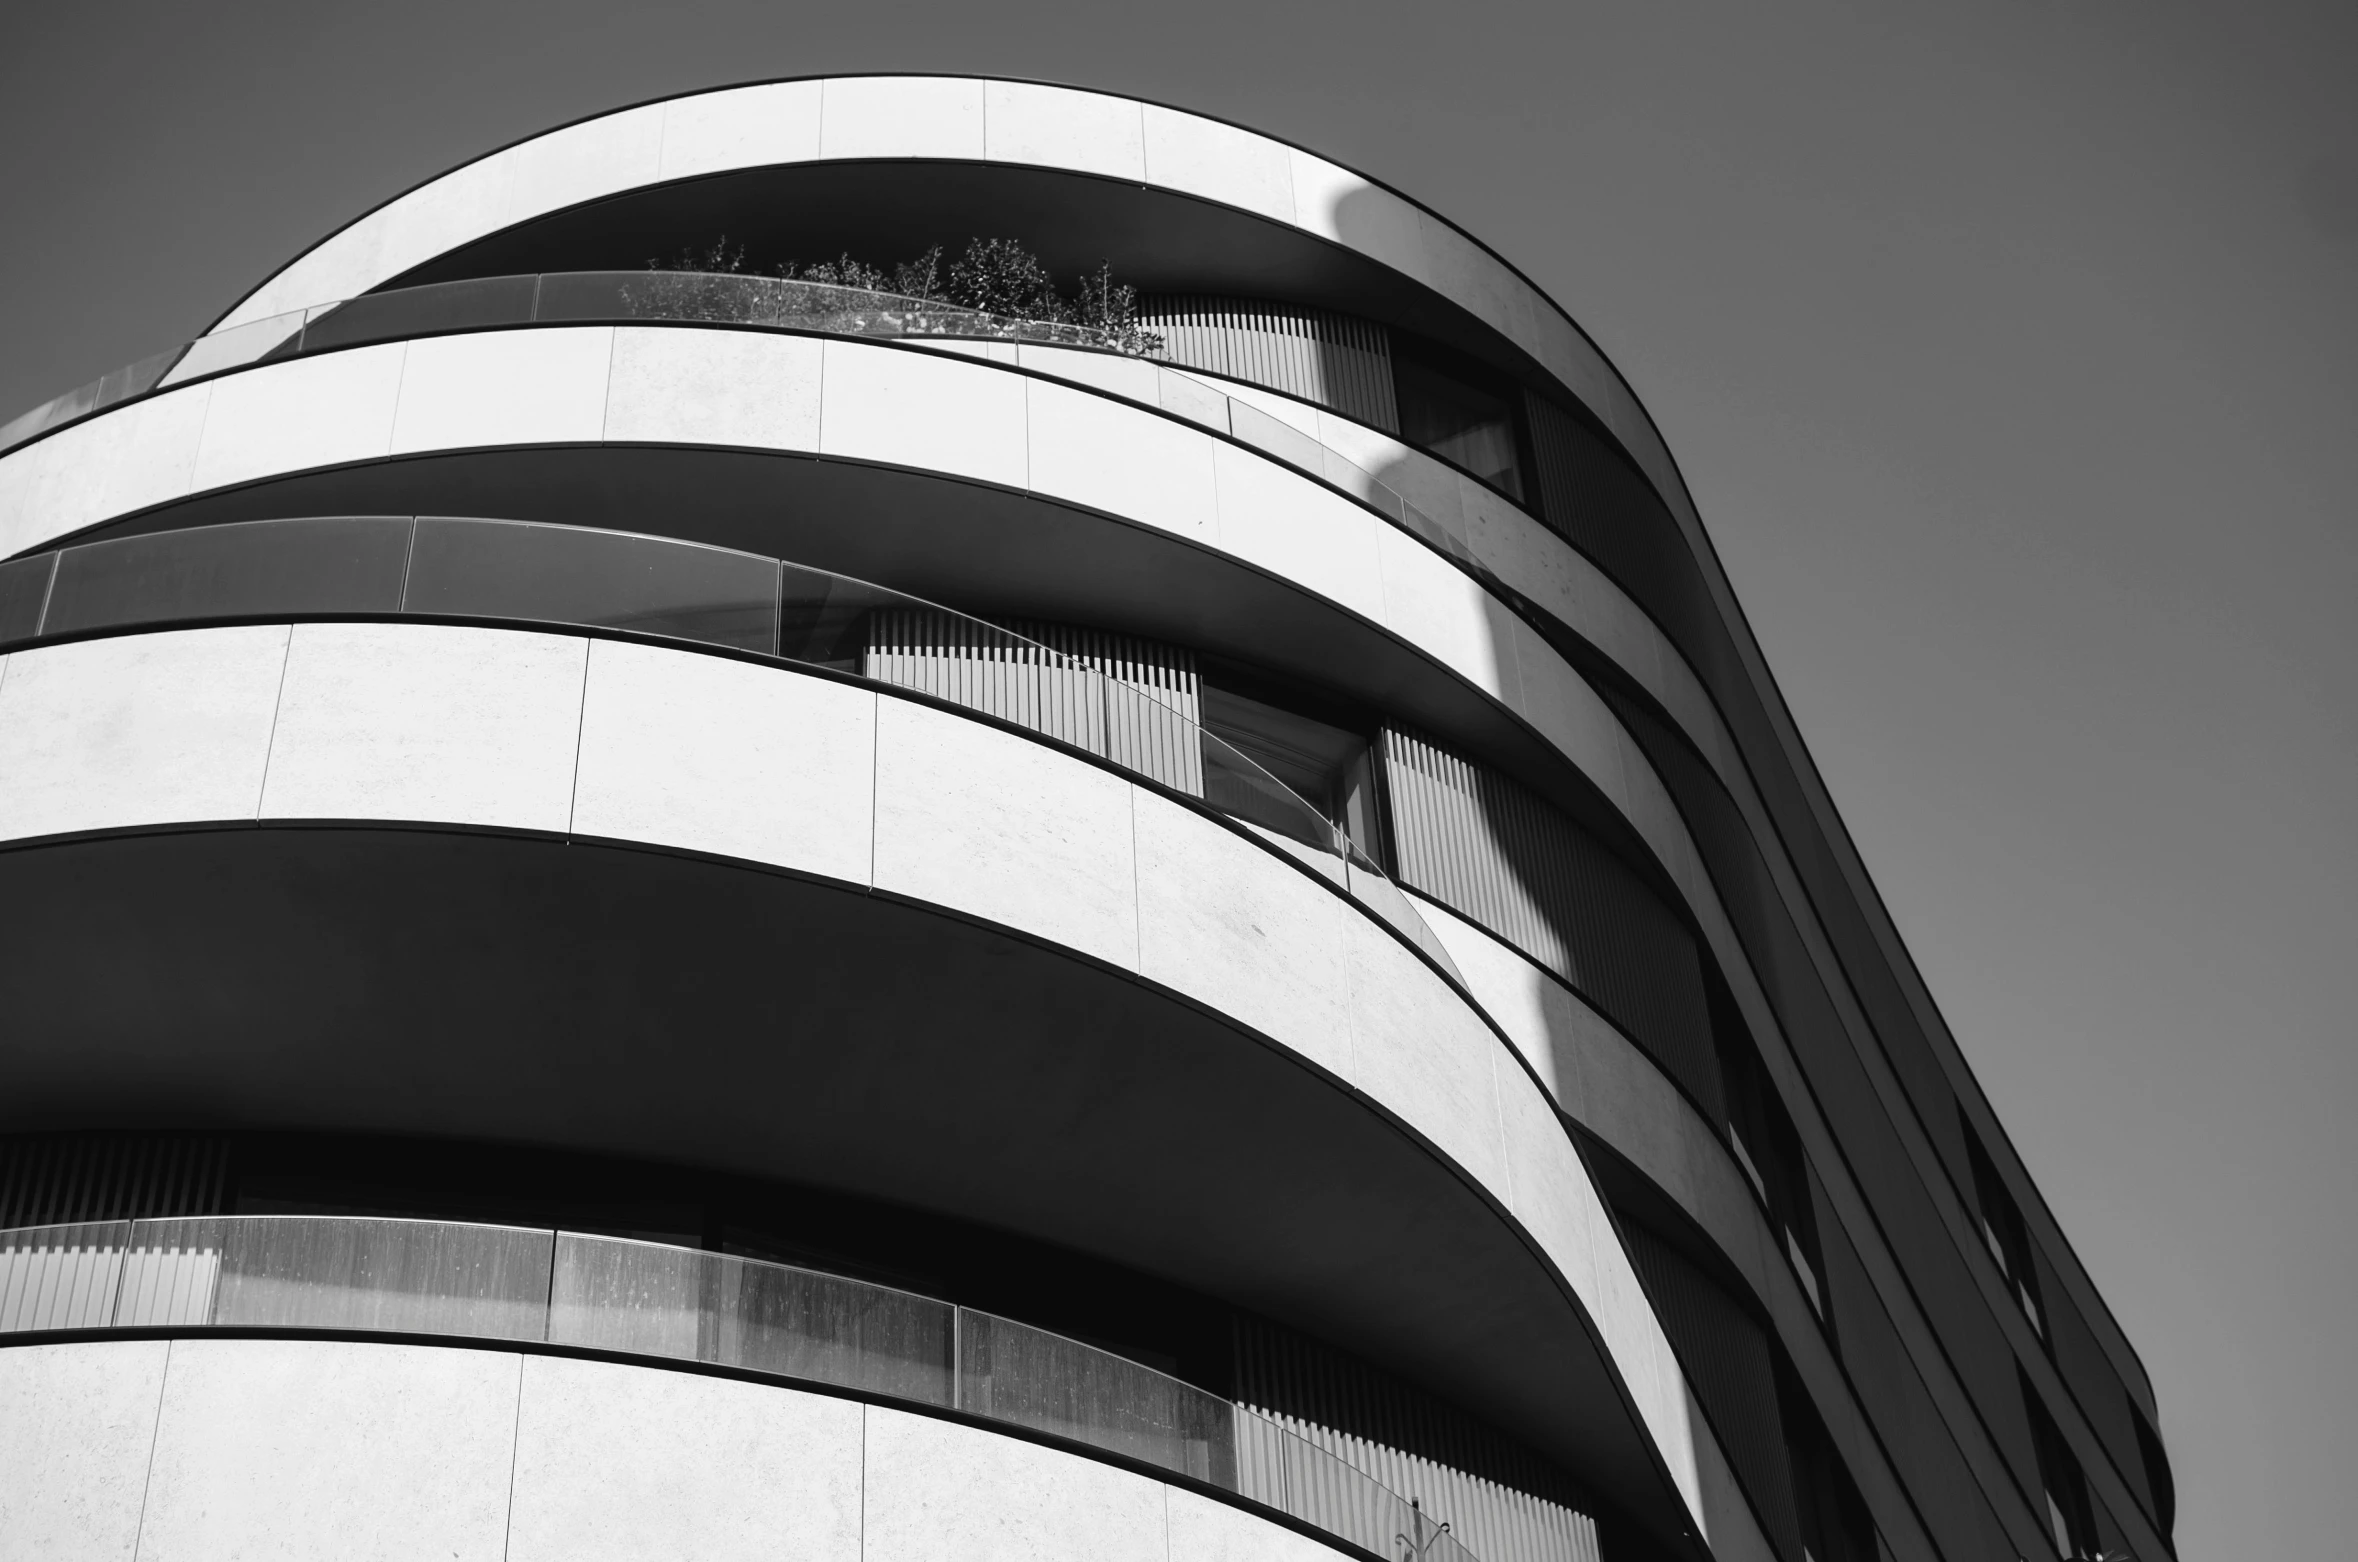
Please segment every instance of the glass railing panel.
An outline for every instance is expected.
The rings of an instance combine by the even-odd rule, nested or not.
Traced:
[[[302,330],[308,311],[299,310],[251,322],[192,341],[157,383],[159,388],[277,357],[302,351]]]
[[[398,610],[412,522],[406,517],[347,517],[235,523],[103,541],[61,550],[42,631],[51,634],[137,623],[270,614],[390,613]]]
[[[345,302],[309,320],[303,328],[300,351],[307,352],[455,331],[531,323],[539,279],[531,274],[455,281],[365,295]]]
[[[1234,1491],[1237,1483],[1233,1404],[1166,1374],[1059,1335],[969,1309],[959,1309],[959,1407],[974,1414],[1019,1425],[1125,1455]]]
[[[787,563],[781,566],[779,655],[787,659],[860,675],[868,656],[870,619],[876,612],[900,606],[908,599],[885,589],[831,573]]]
[[[780,1264],[621,1239],[562,1233],[551,1295],[550,1338],[554,1343],[702,1361],[944,1406],[952,1402],[953,1311],[948,1304],[893,1289]]]
[[[665,539],[532,523],[420,517],[402,606],[407,612],[523,619],[605,627],[690,640],[769,655],[775,650],[778,565],[773,559]]]
[[[58,554],[42,555],[0,563],[0,645],[38,635]]]
[[[46,1226],[0,1232],[0,1332],[106,1327],[112,1320],[130,1226],[129,1221]]]
[[[134,1229],[117,1323],[312,1328],[532,1340],[544,1337],[553,1236],[547,1231],[421,1221],[334,1217],[247,1216],[137,1222]]]

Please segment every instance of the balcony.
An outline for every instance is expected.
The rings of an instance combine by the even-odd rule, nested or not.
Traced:
[[[1115,1354],[1012,1320],[885,1286],[759,1260],[577,1232],[408,1220],[314,1216],[224,1216],[43,1227],[0,1232],[0,1332],[225,1329],[463,1338],[707,1366],[1022,1429],[1038,1437],[1153,1469],[1290,1516],[1364,1552],[1405,1562],[1475,1562],[1471,1553],[1420,1505],[1269,1418]]]

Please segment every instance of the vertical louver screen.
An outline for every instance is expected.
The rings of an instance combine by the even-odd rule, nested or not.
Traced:
[[[228,1145],[221,1138],[100,1134],[32,1136],[0,1140],[0,1228],[223,1213]]]
[[[1008,634],[951,615],[915,609],[887,609],[871,615],[863,664],[864,675],[946,699],[1077,746],[1195,797],[1204,794],[1199,685],[1192,654],[1184,650],[1137,638],[1065,626],[1024,622],[1007,624]]]
[[[1691,1263],[1646,1229],[1624,1222],[1625,1242],[1657,1315],[1772,1543],[1788,1562],[1800,1562],[1803,1552],[1794,1493],[1794,1476],[1781,1421],[1774,1359],[1765,1329]]]
[[[1153,295],[1140,301],[1142,323],[1164,337],[1166,361],[1227,376],[1322,405],[1354,420],[1393,433],[1398,427],[1388,335],[1382,326],[1351,317],[1251,300],[1195,295]]]
[[[1237,1399],[1402,1496],[1415,1497],[1483,1562],[1599,1562],[1596,1528],[1570,1482],[1536,1455],[1466,1415],[1347,1355],[1274,1325],[1240,1316],[1237,1331]],[[1239,1465],[1249,1475],[1251,1460],[1266,1451],[1239,1445]],[[1348,1500],[1339,1488],[1333,1500]]]
[[[1527,789],[1411,734],[1388,728],[1381,738],[1399,880],[1491,931],[1570,983],[1616,1021],[1713,1115],[1719,1111],[1720,1092],[1699,958],[1691,935],[1634,873],[1566,817]]]

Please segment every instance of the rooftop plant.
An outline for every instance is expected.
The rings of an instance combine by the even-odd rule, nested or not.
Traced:
[[[650,279],[634,303],[662,316],[755,324],[808,323],[840,315],[889,317],[890,326],[908,334],[978,335],[966,311],[1018,329],[978,334],[1024,334],[1022,326],[1062,327],[1054,336],[1135,354],[1157,353],[1165,342],[1137,320],[1135,287],[1115,281],[1108,262],[1082,277],[1068,294],[1038,257],[1014,239],[976,238],[947,266],[939,244],[888,269],[849,255],[807,265],[791,261],[766,274],[747,269],[743,246],[731,247],[724,236],[708,247],[649,263]],[[927,304],[941,306],[939,314],[927,314]]]

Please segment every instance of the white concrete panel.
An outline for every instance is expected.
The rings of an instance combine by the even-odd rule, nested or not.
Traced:
[[[1767,1541],[1722,1450],[1708,1430],[1703,1414],[1690,1393],[1687,1397],[1687,1421],[1695,1430],[1693,1461],[1695,1476],[1693,1487],[1702,1530],[1716,1562],[1776,1562],[1777,1554]],[[1880,1459],[1871,1454],[1856,1463],[1871,1468],[1880,1464]]]
[[[17,1346],[0,1349],[0,1562],[127,1562],[134,1555],[169,1344],[159,1340]]]
[[[409,344],[390,449],[396,454],[447,448],[599,440],[602,434],[614,330],[610,327],[570,327],[492,332],[424,339]]]
[[[1220,387],[1194,375],[1158,368],[1156,381],[1157,392],[1152,401],[1164,411],[1224,434],[1231,432],[1229,399]]]
[[[1166,371],[1150,360],[1117,353],[1025,343],[1016,345],[1016,363],[1025,369],[1047,374],[1130,399],[1151,407],[1159,405],[1159,385]]]
[[[579,731],[587,640],[486,628],[407,624],[304,624],[294,628],[261,809],[266,818],[388,819],[445,822],[561,832],[567,828]]]
[[[644,1562],[653,1558],[692,1558],[699,1562],[859,1562],[864,1413],[861,1404],[777,1387],[610,1363],[527,1356],[523,1368],[506,1562]]]
[[[1346,924],[1356,1085],[1429,1139],[1479,1183],[1503,1195],[1507,1188],[1495,1063],[1499,1050],[1496,1038],[1459,994],[1371,920],[1355,917]]]
[[[1143,108],[1139,103],[1110,96],[1036,84],[996,81],[984,84],[986,155],[990,160],[1061,168],[1141,182],[1145,179]]]
[[[1631,1044],[1574,992],[1508,944],[1430,900],[1414,896],[1417,910],[1444,946],[1485,1011],[1522,1053],[1561,1108],[1585,1120],[1585,1059],[1600,1045],[1628,1049]]]
[[[1387,524],[1376,533],[1383,578],[1385,625],[1512,709],[1520,705],[1515,615],[1483,586],[1418,540]]]
[[[1345,901],[1294,867],[1180,804],[1140,790],[1135,796],[1141,973],[1263,1033],[1346,1081],[1354,1079],[1344,921],[1361,915]]]
[[[574,835],[630,839],[757,861],[866,885],[871,865],[876,693],[775,668],[602,639],[590,643],[572,821]]]
[[[667,105],[654,103],[599,116],[528,140],[514,148],[505,218],[511,223],[557,211],[603,196],[648,185],[658,179]]]
[[[1382,578],[1375,531],[1388,523],[1276,463],[1239,447],[1219,442],[1214,451],[1219,500],[1219,543],[1229,552],[1339,602],[1377,623],[1383,619]]]
[[[1599,1033],[1579,1058],[1583,1123],[1656,1181],[1685,1207],[1693,1208],[1688,1168],[1692,1155],[1692,1136],[1703,1127],[1666,1073],[1627,1038],[1610,1030]]]
[[[1543,309],[1532,290],[1494,256],[1447,222],[1426,212],[1420,214],[1427,282],[1514,341],[1532,343],[1538,312]]]
[[[1150,104],[1143,111],[1147,179],[1153,184],[1252,211],[1289,225],[1295,219],[1289,149],[1252,132]]]
[[[855,77],[826,80],[823,84],[820,156],[827,159],[872,158],[982,159],[986,154],[984,131],[984,85],[980,80],[912,77]]]
[[[1347,1553],[1242,1510],[1186,1490],[1170,1488],[1167,1518],[1170,1562],[1335,1562]]]
[[[0,557],[37,545],[108,518],[187,494],[214,387],[209,383],[167,393],[108,412],[0,457]]]
[[[280,289],[271,312],[315,306],[354,297],[430,259],[508,225],[512,220],[511,188],[519,149],[506,147],[400,196],[376,213],[359,219],[289,268],[288,278],[298,284]],[[243,304],[231,320],[247,316]]]
[[[1360,176],[1302,150],[1288,148],[1295,207],[1294,222],[1306,230],[1337,241],[1422,282],[1430,271],[1424,255],[1420,214],[1410,203]]]
[[[250,369],[215,380],[211,405],[195,464],[191,488],[199,491],[223,487],[278,473],[383,457],[389,447],[408,345],[397,343],[330,353]]]
[[[252,820],[260,797],[289,634],[284,626],[245,626],[87,640],[14,653],[0,688],[0,838],[18,839],[69,831],[216,820]]]
[[[739,331],[617,327],[602,427],[604,440],[740,446],[797,451],[818,450],[822,345],[816,338]]]
[[[932,354],[832,340],[824,344],[824,406],[820,448],[827,455],[920,468],[1015,487],[1026,484],[1025,379]]]
[[[667,180],[707,173],[805,161],[819,156],[822,83],[815,80],[759,85],[693,95],[667,104],[659,174]]]
[[[1216,534],[1218,497],[1214,476],[1214,441],[1198,429],[1090,393],[1036,379],[1028,379],[1029,479],[1035,493],[1094,508],[1194,540],[1209,540]]]
[[[1085,952],[1124,968],[1136,968],[1138,933],[1131,785],[1114,774],[1013,734],[911,701],[888,697],[878,701],[875,887],[963,911]]]
[[[1518,1220],[1593,1313],[1597,1306],[1597,1240],[1608,1224],[1604,1208],[1563,1126],[1536,1085],[1520,1071],[1502,1062],[1500,1086],[1504,1132],[1511,1171],[1503,1188],[1511,1188],[1509,1205]],[[1650,1374],[1650,1359],[1640,1355],[1636,1363]]]
[[[1174,1562],[1166,1537],[1164,1485],[1143,1476],[993,1432],[877,1407],[867,1409],[865,1562]]]
[[[499,1352],[350,1342],[186,1339],[174,1342],[162,1399],[139,1551],[146,1562],[292,1562],[439,1559],[497,1562],[503,1548],[516,1420],[519,1357]]]

